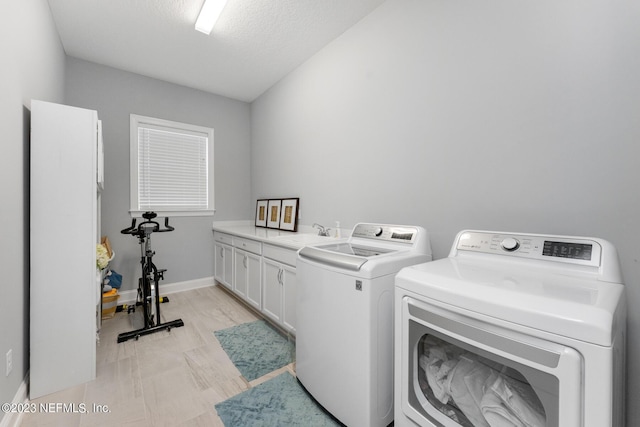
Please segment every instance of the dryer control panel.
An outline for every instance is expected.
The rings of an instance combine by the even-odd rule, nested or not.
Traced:
[[[523,234],[478,231],[464,231],[459,234],[453,249],[460,251],[468,251],[552,261],[591,266],[596,267],[600,266],[601,260],[602,247],[600,239],[582,238],[563,236],[549,236],[533,234]]]
[[[419,229],[416,227],[381,224],[375,224],[359,223],[354,228],[351,237],[358,238],[367,238],[385,241],[391,241],[399,243],[413,243],[418,237]]]

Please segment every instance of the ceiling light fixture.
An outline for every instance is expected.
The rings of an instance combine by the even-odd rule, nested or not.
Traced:
[[[227,2],[227,0],[205,0],[199,15],[195,24],[195,29],[208,35],[210,34]]]

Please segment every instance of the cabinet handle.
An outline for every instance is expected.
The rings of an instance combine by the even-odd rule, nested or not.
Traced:
[[[283,284],[282,278],[283,270],[284,269],[280,268],[278,274],[278,280],[279,284]]]
[[[224,258],[224,248],[221,247],[220,250],[220,254],[221,258]]]
[[[247,255],[244,255],[243,260],[243,264],[246,270],[247,266]]]

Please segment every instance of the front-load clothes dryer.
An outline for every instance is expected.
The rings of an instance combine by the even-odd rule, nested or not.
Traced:
[[[393,311],[394,276],[401,268],[431,260],[431,250],[427,232],[422,227],[360,223],[355,226],[347,242],[302,248],[298,253],[297,272],[296,374],[301,383],[321,405],[348,427],[385,427],[393,421]]]
[[[479,231],[463,231],[458,234],[448,258],[405,268],[395,278],[395,426],[460,427],[526,426],[531,427],[623,427],[625,415],[625,351],[626,317],[625,292],[615,248],[607,241],[593,238]]]

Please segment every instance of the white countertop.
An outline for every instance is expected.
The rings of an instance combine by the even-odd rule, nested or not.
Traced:
[[[318,244],[335,242],[342,239],[331,237],[318,236],[317,231],[311,227],[305,226],[299,226],[300,231],[296,232],[258,227],[255,227],[251,221],[214,221],[212,229],[216,231],[231,234],[241,237],[260,241],[264,243],[273,244],[295,250],[297,250],[305,246]]]

